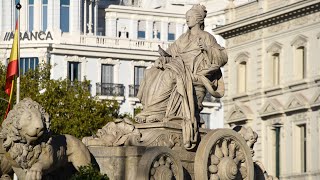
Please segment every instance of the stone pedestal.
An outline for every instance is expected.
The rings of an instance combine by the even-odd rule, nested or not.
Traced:
[[[105,146],[90,146],[88,147],[99,165],[101,173],[107,174],[111,180],[132,180],[141,179],[141,177],[138,178],[139,174],[147,172],[147,176],[149,172],[155,176],[161,176],[158,174],[171,174],[177,177],[175,179],[194,179],[194,162],[196,151],[188,151],[184,149],[182,139],[183,141],[181,127],[178,123],[170,122],[160,122],[162,123],[139,124],[135,124],[135,127],[140,130],[142,136],[140,145],[134,146],[109,147]],[[162,163],[164,168],[161,167],[161,161],[163,161],[163,156],[166,160],[171,162],[170,168],[165,168],[166,162]],[[206,134],[208,130],[202,129],[200,131],[202,135]],[[150,177],[142,177],[148,179]]]

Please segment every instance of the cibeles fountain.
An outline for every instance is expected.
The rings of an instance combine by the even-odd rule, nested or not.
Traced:
[[[88,164],[90,160],[87,156],[87,148],[91,153],[99,165],[101,173],[106,174],[111,180],[170,180],[175,179],[179,180],[186,179],[206,180],[261,179],[275,179],[267,174],[262,164],[254,159],[253,147],[258,138],[257,134],[249,127],[242,127],[238,126],[232,129],[203,129],[203,122],[200,117],[200,113],[203,108],[202,102],[207,92],[218,99],[224,96],[224,83],[221,69],[228,61],[226,50],[218,44],[213,36],[204,30],[204,20],[206,16],[206,8],[201,5],[194,5],[186,14],[186,22],[189,28],[186,33],[182,34],[167,50],[159,49],[160,56],[152,67],[146,70],[143,81],[139,89],[138,96],[143,106],[143,111],[134,117],[135,122],[125,118],[116,120],[107,124],[97,132],[95,136],[83,138],[81,143],[68,136],[71,145],[80,147],[81,152],[75,152],[76,157],[68,156],[75,167]],[[46,157],[36,151],[36,155],[29,164],[24,162],[24,158],[17,157],[2,158],[1,163],[5,162],[10,165],[17,173],[22,170],[21,174],[26,171],[29,177],[38,177],[46,175],[47,170],[40,166],[38,170],[32,166]],[[3,148],[12,155],[9,147],[12,139],[1,134],[4,139]],[[40,149],[50,148],[55,143],[49,137],[40,145]],[[21,151],[21,155],[27,157],[27,152]],[[5,122],[2,127],[6,128],[7,124]]]
[[[202,102],[207,92],[218,99],[224,95],[224,84],[221,69],[228,61],[226,50],[218,44],[213,36],[204,30],[204,20],[206,16],[206,8],[201,5],[194,5],[186,14],[186,22],[189,28],[187,32],[183,34],[166,50],[159,48],[160,56],[152,67],[146,70],[143,81],[139,89],[138,96],[143,106],[142,112],[135,116],[135,124],[127,119],[120,119],[106,125],[93,137],[87,137],[82,140],[94,155],[101,168],[111,179],[168,180],[174,179],[219,180],[246,179],[250,180],[257,179],[274,179],[269,176],[260,162],[253,160],[254,154],[253,147],[258,137],[252,129],[238,126],[233,129],[217,129],[213,130],[201,128],[203,125],[199,114],[203,108]]]

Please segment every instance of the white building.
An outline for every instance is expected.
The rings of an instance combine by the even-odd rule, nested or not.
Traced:
[[[319,59],[320,41],[320,0],[258,0],[236,7],[230,3],[226,12],[227,21],[225,26],[217,28],[216,31],[226,39],[229,58],[229,62],[225,67],[226,94],[224,98],[225,124],[228,128],[237,125],[251,126],[260,135],[255,147],[255,158],[261,161],[265,166],[269,174],[285,179],[297,180],[304,179],[313,180],[320,179],[320,158],[319,154],[320,140],[320,115],[319,106],[320,98],[320,63]]]
[[[169,44],[180,36],[187,28],[185,21],[185,12],[190,9],[192,4],[199,3],[198,0],[142,0],[138,1],[118,0],[20,0],[22,6],[20,19],[21,45],[21,57],[20,66],[22,74],[29,69],[33,69],[41,62],[51,63],[53,67],[51,76],[55,79],[62,78],[81,81],[85,78],[91,81],[91,95],[97,95],[102,99],[116,99],[121,105],[120,112],[134,114],[134,109],[141,106],[136,96],[138,88],[143,76],[144,69],[150,66],[158,56],[158,45],[165,49]],[[0,1],[0,31],[1,35],[0,44],[0,59],[5,65],[10,53],[12,41],[12,34],[17,16],[15,5],[19,0]],[[210,33],[212,28],[224,24],[224,15],[222,10],[226,5],[228,1],[224,0],[199,1],[209,8],[206,20],[206,28]],[[210,128],[223,127],[223,118],[220,100],[214,100],[209,96],[204,103],[205,108],[202,113],[203,118],[208,121],[210,119]],[[224,44],[223,38],[216,37],[219,43]],[[245,0],[240,0],[236,2],[241,4]]]

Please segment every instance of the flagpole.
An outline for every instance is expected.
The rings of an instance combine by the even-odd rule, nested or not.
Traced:
[[[21,7],[22,7],[20,3],[19,2],[16,4],[16,8],[18,11],[18,38],[18,48],[17,53],[18,61],[18,65],[17,65],[19,68],[20,64],[20,11]],[[16,99],[16,103],[19,103],[20,99],[20,71],[18,67],[17,83],[17,90],[16,95],[17,95]]]

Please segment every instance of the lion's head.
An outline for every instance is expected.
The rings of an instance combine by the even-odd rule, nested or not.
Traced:
[[[30,98],[25,98],[16,105],[14,107],[9,113],[6,119],[2,124],[2,129],[0,135],[1,138],[5,140],[3,144],[4,148],[9,148],[14,143],[22,143],[30,145],[45,133],[49,132],[49,119],[47,114],[42,106],[38,103],[34,101]]]

